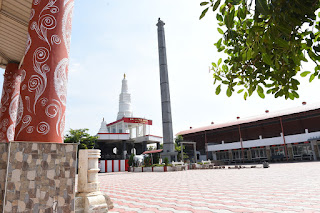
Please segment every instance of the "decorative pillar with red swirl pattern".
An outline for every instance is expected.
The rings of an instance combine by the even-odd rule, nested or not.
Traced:
[[[74,1],[72,0],[34,0],[32,6],[29,24],[27,44],[23,63],[21,67],[22,72],[21,93],[21,102],[17,111],[23,112],[17,115],[17,124],[15,132],[15,141],[50,142],[63,142],[63,137],[65,122],[65,114],[69,57],[70,42]]]
[[[21,72],[18,68],[19,65],[15,63],[8,63],[4,74],[4,78],[2,94],[1,98],[0,117],[0,142],[9,142],[14,140],[14,135],[16,123],[17,114],[22,112],[18,112],[18,106],[20,95]]]

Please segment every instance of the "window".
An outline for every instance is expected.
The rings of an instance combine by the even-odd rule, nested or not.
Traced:
[[[253,159],[262,158],[266,158],[266,152],[265,148],[256,148],[251,150],[252,156]]]
[[[311,144],[309,143],[305,144],[299,144],[293,145],[293,155],[296,156],[308,155],[312,155],[312,153]]]
[[[223,151],[221,152],[216,152],[217,160],[228,160],[229,158],[229,153],[227,151]]]
[[[284,146],[273,146],[275,147],[271,147],[271,155],[274,156],[278,156],[283,155],[284,157],[285,153],[285,149]]]

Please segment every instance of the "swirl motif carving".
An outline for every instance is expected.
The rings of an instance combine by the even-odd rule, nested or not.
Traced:
[[[7,132],[7,137],[8,141],[14,141],[14,138],[15,128],[14,124],[12,124],[8,127]]]
[[[10,121],[6,118],[7,119],[3,119],[2,122],[2,127],[4,127],[8,126],[9,122]]]
[[[63,133],[65,128],[65,113],[60,120],[59,118],[60,121],[61,119],[60,126],[59,131],[60,131],[58,135],[60,135],[62,137],[62,141],[64,137]]]
[[[29,32],[27,35],[26,47],[24,55],[26,55],[29,50],[32,43],[32,42]]]
[[[25,70],[21,77],[22,85],[21,83],[22,104],[18,106],[17,111],[21,111],[15,137],[18,140],[26,138],[35,138],[35,140],[50,141],[59,141],[63,137],[67,87],[67,67],[69,62],[68,58],[70,47],[71,23],[74,4],[72,0],[49,0],[45,1],[39,0],[33,0],[33,4],[29,24],[29,31],[31,38],[27,45],[25,59],[25,63],[21,67]]]
[[[24,70],[22,70],[21,73],[21,81],[22,83],[25,79],[26,75],[26,71]]]
[[[35,71],[39,74],[39,76],[35,75],[32,75],[29,80],[28,84],[28,88],[31,93],[35,90],[35,98],[33,108],[34,113],[36,113],[35,107],[38,100],[41,96],[45,90],[47,85],[47,77],[46,73],[50,71],[50,67],[45,64],[44,63],[48,60],[49,56],[49,50],[44,47],[40,47],[35,50],[35,51],[33,55],[34,63],[34,67]]]
[[[33,55],[34,55],[34,62],[38,64],[40,64],[44,63],[48,60],[49,56],[49,50],[47,48],[43,47],[38,47],[35,51]]]
[[[17,111],[16,123],[15,126],[17,126],[20,122],[22,118],[23,114],[23,110],[24,110],[22,98],[19,94],[18,110]]]
[[[48,99],[46,98],[42,98],[41,97],[40,102],[42,106],[46,106],[47,102],[48,104]]]
[[[34,129],[34,127],[32,126],[30,126],[26,128],[26,132],[30,134],[33,133]]]
[[[22,124],[20,129],[16,135],[16,137],[18,137],[22,130],[26,128],[31,123],[32,119],[33,118],[29,115],[25,115],[22,120]]]
[[[48,105],[45,110],[46,115],[50,118],[52,118],[56,117],[56,116],[58,113],[60,109],[59,105],[58,105],[54,103],[53,103],[49,105]]]
[[[28,112],[32,113],[31,109],[30,108],[30,97],[29,96],[25,96],[26,104],[26,105]]]
[[[29,80],[28,85],[28,89],[31,93],[32,92],[42,85],[43,83],[42,78],[41,80],[40,76],[36,75],[32,75],[30,79]]]
[[[40,39],[44,41],[48,44],[48,45],[51,50],[51,46],[49,41],[47,37],[48,32],[46,31],[55,29],[57,24],[56,18],[53,15],[49,14],[44,14],[44,12],[48,11],[53,14],[59,12],[59,8],[53,4],[57,3],[56,2],[56,0],[49,0],[49,2],[47,4],[40,13],[39,16],[38,22],[34,21],[35,22],[32,22],[30,29],[35,31]]]
[[[32,7],[29,19],[29,21],[33,18],[35,14],[35,11]]]
[[[72,0],[67,6],[64,13],[62,21],[62,30],[63,38],[68,55],[69,55],[70,48],[71,34],[72,25],[72,21],[73,11],[74,3]]]
[[[38,5],[41,1],[42,0],[34,0],[33,3],[34,5]]]
[[[11,120],[15,123],[15,122],[17,118],[18,107],[19,103],[19,99],[20,95],[16,95],[12,100],[9,106],[9,115]]]
[[[51,43],[54,44],[60,44],[61,43],[61,39],[60,38],[58,35],[52,35],[51,38]]]
[[[67,86],[67,72],[68,60],[67,58],[63,58],[58,64],[55,70],[54,77],[54,82],[55,90],[60,100],[63,105],[66,105]]]
[[[40,122],[37,127],[37,132],[44,135],[48,134],[50,130],[50,125],[46,122]]]
[[[50,30],[55,28],[57,23],[56,24],[56,20],[54,16],[50,14],[46,14],[46,15],[41,16],[39,20],[41,28],[41,31],[43,31],[43,28],[47,30]],[[44,36],[44,32],[42,32],[43,34]]]

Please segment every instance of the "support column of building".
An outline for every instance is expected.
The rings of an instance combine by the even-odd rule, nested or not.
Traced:
[[[251,148],[249,148],[247,152],[248,160],[251,161],[252,161],[252,155]]]
[[[316,150],[315,147],[316,149],[315,143],[316,145],[316,140],[312,140],[314,141],[310,141],[311,150],[312,150],[313,159],[311,160],[317,160],[316,154]]]
[[[320,150],[318,148],[318,141],[312,141],[313,143],[315,156],[315,160],[319,160],[320,158],[320,151],[319,153]]]
[[[270,146],[266,146],[266,156],[270,162],[271,159],[271,151]]]
[[[148,142],[144,141],[142,143],[142,152],[143,152],[147,151],[147,143]]]
[[[285,147],[287,151],[288,155],[288,159],[291,160],[293,160],[293,149],[292,144],[286,144]]]
[[[230,162],[234,160],[233,158],[232,151],[233,150],[228,150],[228,153]]]
[[[136,138],[139,137],[139,126],[137,126],[136,129]]]
[[[147,125],[145,124],[143,124],[143,135],[141,136],[146,136],[147,134]]]
[[[21,102],[18,109],[21,113],[17,120],[17,125],[15,133],[15,140],[20,141],[49,142],[63,142],[65,122],[65,114],[68,72],[70,43],[73,8],[74,4],[73,0],[57,1],[33,1],[29,23],[27,45],[21,70],[22,74],[21,91]]]
[[[19,103],[17,108],[16,125],[13,142],[8,143],[5,191],[3,200],[4,205],[3,213],[20,212],[74,212],[75,192],[75,180],[78,144],[63,144],[66,97],[67,78],[69,59],[69,54],[73,0],[55,0],[45,1],[33,0],[31,6],[31,11],[27,37],[27,44],[21,67],[21,79]],[[9,115],[11,114],[9,105]]]
[[[20,96],[21,71],[18,67],[19,65],[16,63],[8,63],[4,75],[4,79],[1,99],[0,116],[0,142],[9,142],[14,140],[14,136],[17,117],[18,114],[18,121],[21,120],[21,109],[18,113],[18,107]]]

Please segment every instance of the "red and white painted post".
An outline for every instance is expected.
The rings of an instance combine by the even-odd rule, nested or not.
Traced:
[[[69,55],[73,8],[74,4],[73,0],[52,0],[48,1],[34,0],[32,6],[28,30],[28,40],[23,63],[21,67],[22,76],[21,89],[21,104],[19,104],[18,111],[21,112],[17,117],[17,124],[15,132],[15,141],[52,142],[62,143],[65,124],[65,116]]]
[[[18,111],[18,105],[20,97],[21,69],[20,71],[18,67],[19,65],[15,63],[8,63],[4,74],[4,78],[2,94],[1,98],[0,119],[0,142],[9,142],[14,140],[14,135],[16,123],[17,115],[22,113]]]

